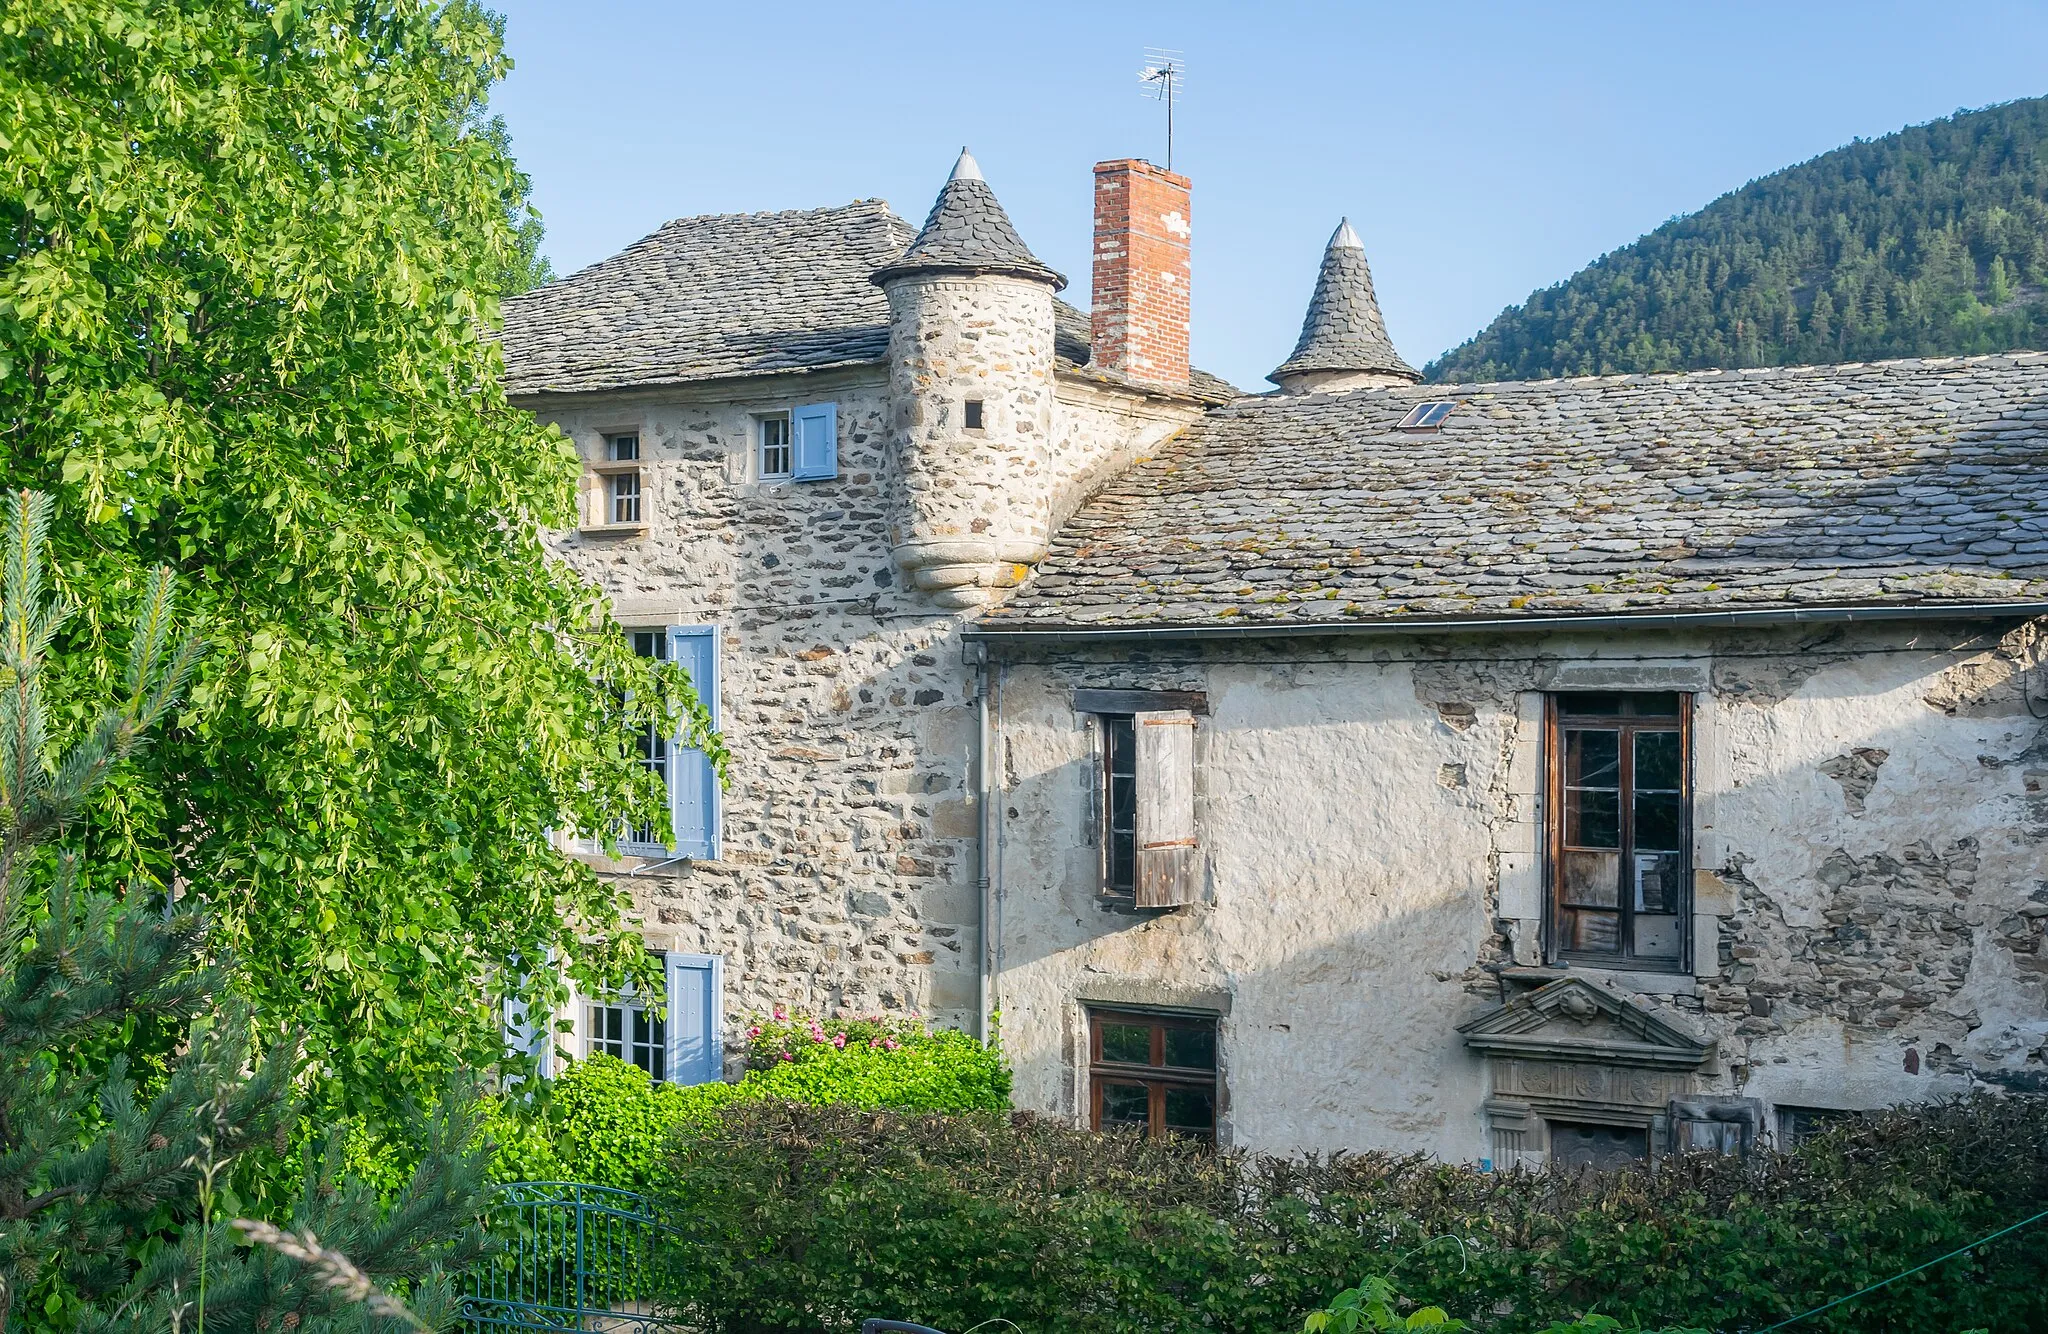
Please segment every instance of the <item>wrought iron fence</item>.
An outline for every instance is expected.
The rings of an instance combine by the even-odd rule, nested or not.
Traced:
[[[498,1334],[505,1331],[598,1331],[602,1334],[675,1334],[676,1322],[654,1313],[651,1300],[665,1230],[646,1199],[633,1192],[581,1183],[521,1182],[500,1186],[486,1222],[499,1247],[469,1278],[462,1311],[469,1334]]]

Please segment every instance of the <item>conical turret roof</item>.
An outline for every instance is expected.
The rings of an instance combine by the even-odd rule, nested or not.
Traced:
[[[919,272],[947,271],[1004,274],[1049,282],[1056,291],[1065,287],[1066,278],[1038,260],[1020,238],[965,147],[917,237],[901,256],[876,270],[871,279],[879,285],[892,278]]]
[[[1377,373],[1419,381],[1423,378],[1397,354],[1385,329],[1363,244],[1346,219],[1341,222],[1329,241],[1299,340],[1290,358],[1267,378],[1279,384],[1284,376],[1317,371],[1344,371]]]

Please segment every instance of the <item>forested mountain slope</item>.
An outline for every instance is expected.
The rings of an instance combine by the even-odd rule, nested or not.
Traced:
[[[1538,292],[1426,368],[1431,381],[1470,381],[1968,354],[2048,346],[2048,97],[1969,112],[1842,148],[1758,180],[1605,256],[1564,282]]]

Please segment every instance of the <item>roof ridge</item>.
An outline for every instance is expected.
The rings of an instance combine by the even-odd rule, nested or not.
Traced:
[[[1803,363],[1777,366],[1701,368],[1675,371],[1618,373],[1606,375],[1562,376],[1522,380],[1435,382],[1407,385],[1370,387],[1342,392],[1346,394],[1381,393],[1427,394],[1501,387],[1579,384],[1590,386],[1627,383],[1661,383],[1684,379],[1784,378],[1850,371],[1880,371],[1917,366],[1969,366],[2005,361],[2020,363],[2048,362],[2048,350],[2018,349],[2001,352],[1938,357],[1922,356],[1825,363]]]

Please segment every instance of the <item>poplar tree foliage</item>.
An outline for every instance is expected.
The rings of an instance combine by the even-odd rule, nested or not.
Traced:
[[[172,901],[136,883],[120,895],[87,888],[77,853],[51,851],[121,764],[141,754],[146,736],[174,707],[200,659],[198,637],[173,633],[173,576],[161,567],[146,576],[115,694],[61,751],[54,744],[43,686],[48,653],[75,609],[47,595],[42,558],[53,506],[48,495],[15,493],[7,497],[0,591],[0,1327],[57,1323],[88,1331],[311,1328],[363,1325],[370,1315],[299,1264],[268,1249],[239,1248],[214,1205],[224,1172],[291,1130],[298,1054],[292,1040],[252,1052],[248,1012],[225,998],[226,975],[210,961],[200,905]],[[472,1100],[457,1091],[419,1130],[421,1164],[389,1210],[366,1188],[336,1179],[337,1149],[318,1161],[292,1221],[346,1251],[365,1274],[416,1288],[422,1308],[444,1316],[454,1300],[444,1261],[462,1264],[474,1256],[483,1167]],[[181,1041],[163,1065],[131,1073],[128,1040],[144,1025],[175,1032]]]
[[[45,489],[82,520],[55,534],[54,576],[82,613],[67,629],[51,705],[76,718],[120,671],[109,629],[164,564],[214,635],[174,726],[99,794],[83,832],[87,883],[141,883],[201,903],[262,1023],[301,1026],[324,1106],[395,1125],[406,1090],[438,1087],[445,1070],[500,1061],[502,998],[560,988],[549,957],[587,986],[645,965],[621,895],[550,847],[548,830],[604,831],[665,816],[659,784],[640,766],[632,727],[661,716],[719,756],[682,674],[635,658],[599,594],[546,556],[545,530],[574,526],[575,451],[502,396],[496,296],[538,276],[526,185],[484,100],[506,68],[498,20],[466,0],[22,0],[0,7],[0,483]]]
[[[1972,111],[1841,148],[1756,181],[1609,254],[1557,286],[1539,291],[1427,368],[1428,379],[1449,382],[1834,362],[2048,347],[2048,97]]]

